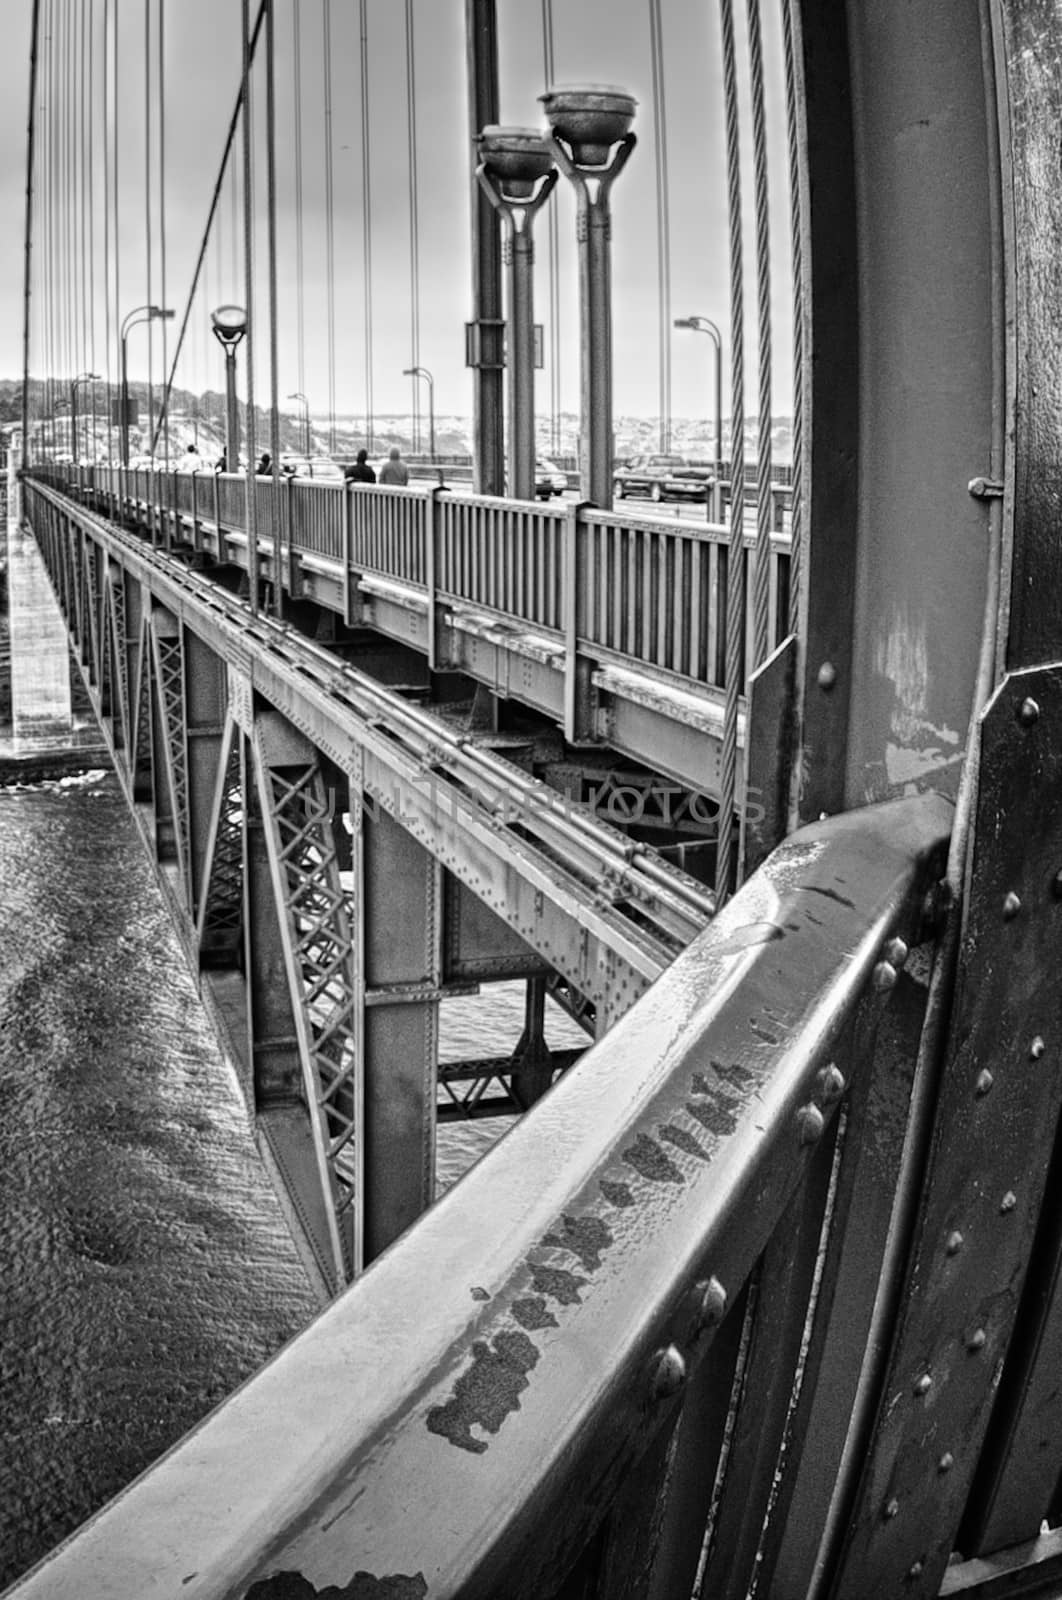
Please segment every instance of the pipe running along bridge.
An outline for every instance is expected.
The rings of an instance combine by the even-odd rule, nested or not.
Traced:
[[[730,454],[724,522],[613,508],[609,187],[635,171],[633,97],[599,87],[545,94],[546,130],[501,125],[497,81],[513,20],[485,0],[452,8],[467,60],[474,486],[374,486],[282,478],[277,334],[292,309],[276,289],[277,12],[243,6],[243,76],[200,262],[243,262],[247,460],[271,445],[270,471],[214,474],[169,457],[179,348],[146,428],[155,445],[141,466],[81,444],[56,402],[92,375],[93,317],[69,259],[94,191],[60,187],[95,113],[80,87],[73,125],[58,112],[80,35],[63,0],[45,0],[35,39],[32,105],[50,85],[29,186],[39,249],[28,276],[27,351],[20,504],[180,934],[241,1080],[262,1151],[328,1309],[264,1371],[12,1591],[25,1600],[81,1595],[583,1597],[1048,1595],[1062,1585],[1058,1140],[1062,1030],[1056,971],[1062,901],[1059,466],[1062,191],[1054,180],[1062,13],[1046,0],[945,0],[931,8],[802,0],[710,6],[729,232]],[[502,493],[529,485],[531,220],[546,184],[576,201],[581,390],[579,498],[554,507]],[[438,1006],[501,976],[527,981],[526,1027],[513,1056],[437,1066]],[[430,1210],[439,1095],[459,1114],[526,1112],[474,1171]],[[792,471],[782,517],[772,447],[772,269],[792,283]],[[667,192],[661,13],[649,5],[657,197]],[[585,1025],[586,1052],[550,1055],[541,1022],[550,995]],[[103,303],[114,340],[119,230],[107,212]],[[369,177],[368,13],[359,8],[363,177]],[[117,70],[103,83],[104,171],[113,177]],[[745,463],[746,347],[757,351],[759,406]],[[545,5],[543,89],[564,78]],[[126,384],[109,384],[118,433],[136,426]],[[118,62],[117,3],[101,21],[102,58]],[[658,204],[662,308],[670,265],[670,221]],[[238,464],[241,420],[230,390],[227,464]],[[661,312],[661,394],[668,392],[670,318]],[[142,309],[165,327],[166,293],[151,286]],[[207,294],[197,266],[181,341]],[[272,396],[261,425],[254,398],[265,362]],[[408,369],[428,351],[414,310]],[[411,131],[417,53],[406,54]]]

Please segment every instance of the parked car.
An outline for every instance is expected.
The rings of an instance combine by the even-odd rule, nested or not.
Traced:
[[[613,477],[613,498],[620,500],[631,495],[645,495],[655,502],[670,499],[689,499],[706,500],[712,479],[711,469],[695,467],[684,456],[673,454],[646,454],[633,457],[624,465],[615,469]]]
[[[562,495],[568,487],[567,476],[548,458],[538,457],[535,462],[535,493],[537,497],[544,499]]]

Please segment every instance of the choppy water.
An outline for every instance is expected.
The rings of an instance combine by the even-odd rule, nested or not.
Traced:
[[[0,1587],[13,1579],[153,1460],[310,1319],[317,1307],[254,1148],[237,1083],[223,1062],[170,929],[146,859],[113,776],[101,775],[23,790],[0,788],[0,1363]],[[443,1058],[501,1052],[515,1042],[523,1022],[522,988],[509,984],[443,1007]],[[493,1120],[440,1129],[439,1177],[448,1186],[505,1127]],[[551,1043],[585,1042],[574,1025],[555,1013],[549,1029]]]

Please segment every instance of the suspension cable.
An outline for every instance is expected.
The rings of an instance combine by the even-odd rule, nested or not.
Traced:
[[[561,374],[560,301],[559,290],[559,233],[555,203],[547,206],[547,246],[549,283],[550,413],[550,441],[551,455],[560,452]],[[548,89],[554,85],[555,77],[552,0],[542,0],[543,58],[545,84]]]
[[[258,612],[258,548],[257,499],[255,470],[257,449],[255,408],[255,315],[254,306],[253,143],[254,135],[249,16],[249,0],[241,0],[241,21],[243,76],[242,141],[243,173],[244,275],[245,310],[248,331],[245,344],[247,469],[245,477],[245,491],[248,539],[249,602],[252,615]],[[238,450],[236,461],[227,462],[229,471],[238,471]]]
[[[789,590],[789,630],[798,635],[800,626],[803,552],[804,349],[803,233],[801,196],[801,172],[798,130],[797,66],[794,31],[793,0],[782,0],[786,112],[789,171],[793,322],[793,405],[791,487],[791,544]]]
[[[305,395],[305,316],[304,293],[304,230],[303,207],[303,143],[301,44],[298,7],[292,4],[294,92],[294,136],[296,239],[297,358],[298,390]]]
[[[334,158],[332,116],[332,99],[331,0],[324,0],[323,9],[324,58],[323,63],[324,95],[326,215],[326,294],[328,361],[329,449],[333,455],[336,449],[335,331],[335,284],[334,197]]]
[[[159,226],[160,303],[163,308],[168,308],[167,291],[166,207],[166,151],[165,134],[166,112],[164,47],[165,43],[164,23],[165,15],[165,0],[158,0],[158,158]],[[163,318],[161,326],[162,358],[162,371],[166,375],[168,355],[168,318]],[[164,467],[169,468],[169,427],[167,419],[162,435]],[[163,429],[163,416],[160,408],[160,429]],[[168,402],[168,393],[164,392],[163,405]],[[154,437],[151,450],[154,456]]]
[[[144,49],[145,179],[145,227],[147,303],[153,305],[152,192],[151,143],[152,113],[151,74],[151,0],[144,0]],[[149,318],[147,322],[148,370],[147,396],[148,414],[148,435],[151,442],[152,458],[154,453],[153,423],[154,419],[153,375],[153,319]]]
[[[727,582],[724,721],[721,758],[721,785],[716,868],[717,908],[728,898],[736,872],[734,812],[736,794],[738,701],[741,692],[742,644],[745,596],[743,533],[745,488],[744,481],[744,311],[739,116],[733,12],[733,0],[721,0],[730,262],[731,328],[731,481],[730,534],[727,555]]]
[[[662,452],[669,452],[671,444],[671,303],[670,236],[666,126],[666,106],[660,0],[649,0],[657,223],[659,407],[659,447]]]
[[[277,232],[276,179],[275,32],[274,7],[269,3],[266,14],[266,148],[267,170],[267,230],[270,390],[270,454],[274,483],[279,472],[280,443],[279,438],[278,386]],[[277,542],[279,538],[278,528],[274,527],[274,563],[275,579],[273,591],[274,611],[279,616],[282,611],[282,578]]]
[[[413,370],[420,365],[419,233],[417,152],[415,97],[415,50],[413,0],[405,0],[405,30],[409,211],[410,267],[410,365]],[[414,449],[420,449],[419,382],[415,372],[411,378],[412,396],[412,426]]]
[[[769,654],[768,624],[770,587],[772,368],[768,170],[764,96],[764,78],[759,0],[747,0],[749,51],[752,104],[757,281],[759,392],[757,496],[757,530],[753,567],[753,629],[752,668],[759,667]]]
[[[34,0],[30,28],[30,46],[26,162],[24,247],[23,356],[23,385],[21,409],[22,432],[21,463],[23,468],[29,463],[29,405],[33,258],[32,242],[33,238],[36,145],[36,102],[39,56],[40,0]]]
[[[167,410],[175,374],[191,317],[194,297],[197,291],[211,236],[211,231],[219,211],[228,165],[238,126],[243,103],[244,85],[241,79],[212,196],[173,357],[166,383],[166,388],[160,415],[160,424]],[[261,0],[250,42],[250,59],[253,66],[258,41],[269,0]],[[221,267],[220,219],[219,219],[218,242],[219,257],[218,266],[220,281]],[[233,162],[233,188],[235,193],[235,162]]]
[[[360,39],[363,226],[365,350],[366,414],[367,447],[372,452],[374,437],[372,290],[372,218],[368,51],[367,0],[360,0]]]

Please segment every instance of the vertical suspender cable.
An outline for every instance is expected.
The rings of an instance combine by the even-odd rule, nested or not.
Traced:
[[[303,189],[303,146],[301,45],[298,7],[292,4],[293,39],[295,202],[296,226],[297,369],[299,393],[306,393],[305,356],[304,253]],[[308,436],[305,441],[308,449],[310,442]]]
[[[724,904],[736,876],[734,812],[736,798],[738,701],[743,686],[741,681],[744,604],[743,516],[744,508],[744,330],[740,147],[736,57],[732,0],[721,0],[729,232],[730,240],[731,340],[731,498],[727,574],[724,724],[721,759],[721,786],[716,869],[716,905]]]
[[[561,442],[561,354],[559,284],[559,235],[555,203],[547,207],[547,242],[549,294],[550,444],[551,454],[559,454]],[[555,81],[552,0],[542,0],[544,80],[546,88],[552,87]]]
[[[23,383],[21,413],[22,433],[21,464],[24,469],[29,461],[29,406],[32,288],[34,260],[32,247],[34,214],[36,140],[36,100],[39,54],[40,0],[34,0],[31,22],[27,132],[24,239],[23,355]]]
[[[759,0],[747,0],[753,136],[756,237],[759,395],[757,491],[757,529],[753,568],[753,619],[752,666],[758,667],[769,653],[768,625],[769,615],[771,506],[772,345],[771,334],[768,179],[762,46]]]
[[[329,431],[329,451],[334,454],[336,449],[335,336],[335,284],[334,203],[334,147],[332,121],[331,16],[331,0],[323,0],[324,57],[323,65],[324,89],[326,220],[326,280]]]
[[[158,0],[158,154],[160,305],[167,308],[166,189],[166,150],[165,139],[166,119],[164,37],[165,0]],[[164,464],[169,469],[169,429],[166,415],[168,396],[166,392],[160,408],[159,426],[163,429],[162,438]],[[162,319],[161,329],[163,374],[167,374],[168,360],[168,319]]]
[[[420,365],[419,325],[420,321],[419,276],[419,237],[415,79],[415,48],[413,0],[405,0],[406,89],[409,190],[410,296],[410,366],[414,369]],[[411,379],[413,448],[420,449],[419,380],[415,372]]]
[[[151,12],[152,0],[144,0],[144,65],[143,69],[145,98],[144,106],[145,122],[145,222],[147,303],[153,304],[152,202],[153,194],[151,155],[152,104],[151,83]],[[148,372],[147,396],[148,410],[148,438],[153,436],[154,405],[153,400],[153,321],[149,318],[147,322]]]
[[[120,176],[120,106],[119,83],[119,32],[117,8],[119,0],[115,0],[113,19],[112,57],[113,139],[114,165],[113,169],[114,241],[114,320],[116,329],[120,328],[121,310],[120,227],[121,210],[119,180]],[[119,404],[124,406],[125,396],[120,394]],[[125,426],[125,418],[121,417],[121,425]]]
[[[793,0],[782,0],[787,134],[789,166],[791,248],[793,284],[793,396],[791,550],[789,580],[789,629],[798,634],[800,624],[803,550],[804,382],[803,210],[801,203],[801,170],[798,122],[797,63]]]
[[[103,178],[104,200],[104,332],[106,364],[105,368],[108,423],[106,456],[111,458],[109,423],[113,373],[111,339],[111,258],[110,254],[112,189],[111,184],[111,158],[109,128],[109,118],[111,87],[109,63],[109,33],[111,21],[111,0],[104,0],[103,12],[102,65],[103,84],[102,103]]]
[[[660,0],[649,0],[657,219],[659,407],[659,447],[662,452],[669,452],[671,441],[671,341],[670,238],[666,125],[666,105]]]
[[[88,286],[90,257],[89,242],[89,220],[91,205],[88,191],[91,180],[91,165],[89,159],[89,134],[90,87],[88,71],[88,26],[92,18],[92,9],[81,8],[79,13],[80,23],[80,111],[78,140],[80,156],[79,194],[81,211],[80,230],[81,306],[81,356],[79,363],[82,371],[91,370],[89,339],[89,305]]]
[[[360,0],[360,53],[361,89],[363,224],[366,412],[367,447],[372,451],[374,435],[372,295],[372,219],[369,98],[367,0]]]
[[[241,22],[243,65],[243,202],[245,306],[247,322],[246,353],[246,440],[247,468],[245,478],[248,542],[249,599],[252,614],[258,614],[258,542],[256,482],[254,469],[256,462],[256,432],[254,380],[254,355],[256,324],[254,301],[253,170],[252,158],[254,133],[251,70],[249,0],[241,0]],[[228,462],[230,472],[238,470],[238,462]]]
[[[88,121],[87,125],[88,143],[89,274],[89,370],[95,372],[97,368],[96,339],[96,281],[95,270],[97,247],[95,193],[96,189],[95,136],[95,65],[96,59],[95,40],[97,11],[92,9],[89,18],[88,49]],[[94,447],[96,438],[95,421],[95,406],[96,390],[93,384],[92,397],[92,435]]]
[[[241,78],[205,226],[177,341],[166,383],[166,391],[156,431],[156,439],[172,387],[176,370],[187,333],[195,295],[198,289],[214,225],[218,224],[215,234],[217,257],[218,290],[219,294],[223,271],[223,248],[221,239],[220,216],[225,179],[238,128],[243,104],[244,84],[241,69]],[[250,42],[250,60],[253,65],[258,41],[269,0],[261,0]],[[233,160],[231,173],[234,195],[236,164]],[[230,287],[235,291],[235,280]]]
[[[266,146],[267,168],[267,231],[270,384],[270,449],[273,485],[272,492],[273,588],[273,610],[279,618],[283,613],[283,572],[281,562],[281,520],[278,496],[280,443],[279,436],[278,385],[277,238],[276,177],[275,33],[274,7],[271,0],[266,10]]]

